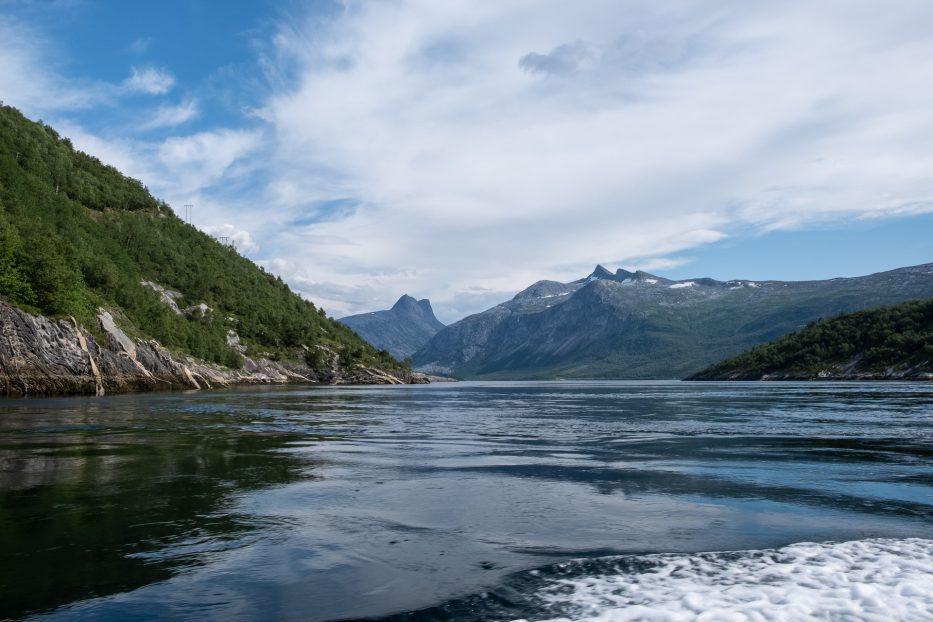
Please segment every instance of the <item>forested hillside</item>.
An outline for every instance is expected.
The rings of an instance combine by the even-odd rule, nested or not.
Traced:
[[[911,301],[892,306],[845,315],[812,323],[808,327],[703,370],[690,378],[698,380],[735,379],[755,380],[766,376],[789,377],[806,377],[862,375],[897,376],[933,373],[933,299],[922,301]]]
[[[166,204],[153,197],[142,183],[79,151],[47,125],[30,121],[14,108],[0,105],[0,295],[23,309],[54,317],[73,316],[90,331],[97,331],[96,308],[116,309],[119,322],[132,336],[154,338],[171,349],[235,368],[241,365],[242,355],[227,343],[228,331],[233,329],[250,352],[273,359],[297,360],[317,368],[322,345],[340,354],[341,365],[361,363],[392,369],[400,366],[388,353],[377,351],[347,328],[289,290],[286,284],[239,254],[179,219]],[[179,293],[176,311],[144,280]],[[203,303],[211,310],[183,310]]]

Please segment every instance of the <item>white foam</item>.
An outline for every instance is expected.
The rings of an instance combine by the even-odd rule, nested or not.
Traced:
[[[649,563],[645,570],[553,580],[537,594],[546,606],[559,615],[571,615],[551,620],[684,622],[690,620],[769,621],[837,620],[854,621],[933,621],[933,540],[913,539],[874,539],[831,544],[803,543],[772,550],[684,555],[650,555],[642,558]]]

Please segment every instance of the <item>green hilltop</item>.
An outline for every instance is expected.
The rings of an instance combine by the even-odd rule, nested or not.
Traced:
[[[933,377],[933,299],[912,301],[817,321],[798,331],[714,365],[690,377],[691,380],[758,380],[766,377],[779,379],[814,378],[908,378]]]
[[[96,313],[99,306],[116,312],[122,327],[131,335],[155,339],[168,348],[213,363],[239,368],[243,358],[227,341],[228,330],[234,330],[250,352],[277,360],[303,362],[316,369],[322,365],[319,344],[340,354],[341,365],[366,364],[394,370],[402,367],[386,352],[376,350],[349,329],[291,291],[283,281],[177,217],[166,203],[153,197],[140,181],[124,176],[117,169],[75,149],[51,127],[27,119],[15,108],[0,105],[0,294],[19,308],[52,317],[72,316],[92,332],[98,331]],[[177,314],[145,280],[181,294],[176,301],[180,308],[206,304],[212,311]]]

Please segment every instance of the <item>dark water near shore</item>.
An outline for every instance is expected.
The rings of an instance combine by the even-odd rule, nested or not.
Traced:
[[[553,577],[617,576],[670,562],[663,554],[767,549],[800,542],[885,539],[887,549],[870,553],[897,560],[900,542],[924,559],[933,538],[933,383],[718,383],[558,382],[550,383],[467,383],[409,387],[265,388],[205,393],[0,401],[0,620],[35,616],[57,620],[338,620],[416,612],[398,619],[539,619],[582,612],[561,607],[564,592],[552,590]],[[733,563],[716,560],[724,573]],[[607,596],[593,606],[609,607]]]

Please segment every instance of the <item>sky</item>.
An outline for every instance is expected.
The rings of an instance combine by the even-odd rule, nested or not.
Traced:
[[[670,278],[702,277],[795,280],[852,276],[933,261],[933,3],[926,0],[863,1],[627,0],[534,1],[446,0],[297,1],[167,0],[157,3],[92,0],[0,0],[0,100],[56,128],[79,148],[139,179],[180,214],[191,203],[194,224],[211,235],[231,237],[242,252],[337,317],[389,307],[401,294],[430,298],[439,318],[447,323],[502,302],[538,279],[575,280],[597,265],[645,270]]]

